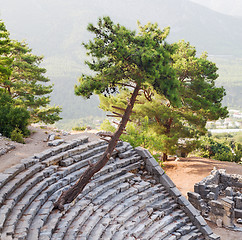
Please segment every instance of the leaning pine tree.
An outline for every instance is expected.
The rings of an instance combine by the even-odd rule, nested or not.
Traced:
[[[165,40],[169,32],[169,28],[165,28],[163,31],[158,28],[157,24],[148,24],[144,26],[139,26],[139,33],[130,30],[118,24],[114,24],[109,17],[99,18],[97,26],[90,24],[87,30],[95,34],[95,38],[83,46],[87,49],[88,55],[92,57],[91,61],[86,62],[90,69],[94,71],[96,75],[82,75],[79,81],[79,85],[75,87],[75,94],[88,98],[93,94],[102,94],[107,96],[116,92],[122,88],[126,88],[133,89],[131,96],[128,100],[127,108],[123,110],[123,114],[119,114],[115,112],[115,105],[114,108],[114,116],[121,117],[117,130],[112,136],[105,152],[97,163],[91,164],[76,183],[66,191],[64,191],[55,203],[56,208],[63,210],[64,204],[72,202],[82,191],[89,182],[92,176],[102,168],[108,161],[115,147],[129,120],[138,95],[145,92],[146,88],[151,86],[156,90],[158,94],[164,95],[172,104],[176,104],[180,101],[177,92],[178,84],[174,71],[171,65],[171,55],[173,50],[172,46],[165,42]]]

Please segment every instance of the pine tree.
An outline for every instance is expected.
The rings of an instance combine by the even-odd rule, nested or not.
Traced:
[[[175,71],[180,83],[180,90],[181,104],[178,108],[171,105],[164,96],[158,95],[153,88],[146,89],[144,96],[138,96],[139,103],[135,106],[134,110],[136,114],[134,118],[136,121],[136,129],[140,128],[142,120],[147,115],[149,119],[149,128],[148,132],[150,140],[149,147],[150,149],[163,152],[163,161],[167,160],[167,155],[175,153],[179,149],[188,152],[196,148],[198,144],[198,138],[206,133],[206,122],[209,120],[215,120],[226,117],[228,113],[227,108],[222,106],[221,102],[225,93],[224,87],[219,88],[215,86],[215,81],[218,76],[216,65],[207,59],[206,53],[202,54],[201,57],[197,57],[195,48],[188,43],[181,41],[172,45],[175,49],[172,55],[172,66]],[[115,104],[120,107],[124,106],[127,96],[131,93],[127,90],[122,92],[114,97],[106,99],[100,96],[100,107],[106,111],[111,111],[111,106]],[[127,133],[132,135],[133,133],[128,131]],[[180,140],[183,140],[181,145]]]
[[[0,42],[0,71],[1,75],[0,82],[0,88],[10,95],[14,102],[11,102],[16,106],[24,107],[30,112],[30,121],[33,122],[41,122],[40,121],[51,124],[61,119],[59,116],[61,109],[56,106],[49,106],[50,100],[49,94],[53,91],[53,85],[46,85],[50,80],[45,76],[46,70],[45,68],[41,68],[40,65],[43,59],[43,56],[37,56],[32,53],[32,51],[25,42],[18,42],[18,41],[9,39],[8,33],[3,22],[0,22],[2,40]]]
[[[11,74],[11,70],[10,66],[12,62],[12,58],[7,56],[10,52],[10,43],[9,34],[6,29],[4,22],[3,23],[0,19],[0,85],[2,81],[6,81],[10,75]]]
[[[85,63],[96,73],[92,75],[83,75],[79,80],[79,84],[75,88],[75,94],[88,98],[93,94],[101,94],[107,96],[117,92],[120,89],[127,87],[133,89],[125,107],[121,110],[123,114],[117,114],[115,106],[113,108],[113,116],[122,118],[117,129],[110,139],[108,146],[103,155],[98,162],[88,168],[80,178],[78,182],[69,189],[62,193],[55,205],[56,208],[63,209],[63,204],[72,202],[76,197],[84,188],[94,174],[102,168],[108,161],[114,149],[119,138],[123,132],[129,119],[139,93],[145,91],[150,84],[156,90],[158,94],[162,94],[168,98],[171,103],[179,103],[177,91],[178,83],[173,69],[170,64],[172,47],[164,41],[169,32],[169,27],[161,31],[156,24],[149,23],[144,26],[139,25],[139,32],[137,33],[126,28],[118,24],[114,24],[109,17],[99,18],[97,26],[90,24],[87,30],[95,34],[95,38],[84,46],[87,50],[88,55],[93,59]]]
[[[37,56],[33,54],[31,49],[27,45],[25,42],[20,42],[12,40],[11,43],[12,49],[11,54],[14,60],[11,65],[12,72],[5,87],[13,99],[15,99],[17,104],[21,106],[26,106],[30,114],[31,118],[31,122],[35,123],[40,121],[52,124],[60,119],[59,114],[61,110],[58,106],[48,106],[50,102],[50,97],[46,95],[49,94],[53,91],[53,85],[46,85],[50,80],[45,76],[46,70],[45,68],[41,68],[40,65],[43,59],[43,56]]]

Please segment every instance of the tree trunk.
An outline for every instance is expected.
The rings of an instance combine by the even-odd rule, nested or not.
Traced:
[[[140,89],[140,85],[136,85],[130,100],[125,111],[118,128],[114,134],[113,135],[108,145],[106,150],[100,159],[96,164],[92,165],[86,170],[75,184],[67,190],[63,192],[62,193],[58,200],[54,203],[54,207],[60,209],[58,210],[63,210],[64,208],[64,204],[70,203],[81,193],[84,188],[89,182],[93,175],[106,165],[119,139],[125,128],[130,116],[137,97]]]
[[[165,161],[167,161],[168,157],[166,153],[163,153],[162,159],[163,163]]]
[[[171,125],[173,121],[173,118],[169,118],[167,121],[167,123],[165,125],[166,128],[165,133],[168,134],[169,134],[171,129]],[[162,158],[163,162],[166,161],[167,161],[168,157],[167,153],[163,153],[163,157]]]

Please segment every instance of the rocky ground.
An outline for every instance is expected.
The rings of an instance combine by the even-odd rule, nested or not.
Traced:
[[[194,191],[194,184],[200,181],[204,178],[209,175],[211,171],[215,168],[220,169],[226,169],[227,174],[238,174],[242,175],[242,165],[237,164],[232,162],[223,162],[211,159],[200,158],[196,157],[192,157],[188,158],[182,158],[178,161],[172,160],[165,163],[163,168],[167,174],[173,181],[184,196],[187,196],[187,191]],[[209,226],[213,229],[214,233],[215,233],[221,237],[221,240],[242,239],[242,232],[238,232],[218,227],[214,224],[208,222]]]
[[[65,141],[77,138],[81,135],[87,135],[91,141],[98,138],[92,131],[82,132],[83,133],[74,132],[68,133],[52,129],[36,127],[30,127],[31,135],[25,140],[26,144],[22,144],[10,141],[10,140],[0,136],[0,172],[20,162],[21,159],[26,158],[35,154],[43,151],[50,147],[47,140],[51,134]],[[214,160],[194,157],[189,158],[182,158],[178,161],[172,160],[166,162],[163,167],[167,173],[185,197],[188,191],[193,191],[193,187],[195,183],[201,181],[204,177],[208,176],[213,168],[222,169],[226,169],[226,172],[230,174],[242,174],[242,165],[228,162],[222,162]],[[215,233],[221,236],[221,240],[241,239],[242,232],[236,232],[221,228],[216,227],[214,224],[208,223]]]

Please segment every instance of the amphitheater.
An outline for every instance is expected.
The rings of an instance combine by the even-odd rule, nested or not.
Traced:
[[[123,239],[127,240],[148,239],[154,240],[158,239],[171,240],[179,239],[184,240],[221,239],[213,233],[199,213],[180,192],[148,151],[140,147],[133,149],[129,143],[119,142],[108,164],[96,174],[76,200],[69,205],[65,205],[65,209],[61,212],[53,208],[53,204],[64,190],[70,187],[89,166],[89,162],[95,163],[105,151],[107,144],[104,140],[89,141],[85,135],[77,139],[52,148],[24,160],[0,174],[0,240],[6,240],[10,239],[45,240],[49,239],[58,240],[87,239],[91,240],[106,239],[118,240]]]

